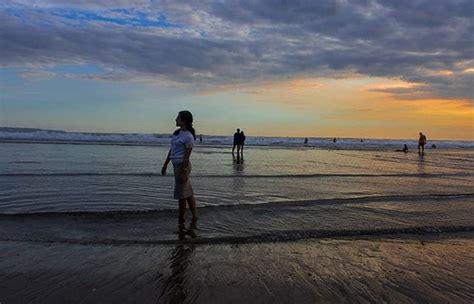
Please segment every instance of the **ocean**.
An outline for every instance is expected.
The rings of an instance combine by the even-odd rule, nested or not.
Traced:
[[[422,157],[411,147],[409,153],[397,152],[381,140],[370,140],[376,147],[361,149],[350,145],[351,139],[338,139],[339,147],[293,145],[269,138],[269,145],[253,145],[251,139],[245,149],[243,159],[237,159],[231,155],[231,146],[222,141],[196,143],[192,156],[193,169],[191,178],[200,214],[199,237],[193,241],[205,243],[295,240],[325,236],[406,232],[471,230],[474,225],[473,213],[474,151],[468,142],[452,142],[446,147],[428,148]],[[160,169],[170,146],[162,143],[149,144],[113,142],[76,141],[72,142],[52,140],[11,142],[11,138],[0,143],[0,216],[2,228],[0,237],[4,240],[111,243],[176,243],[177,203],[173,198],[173,179],[171,166],[167,176],[161,176]]]

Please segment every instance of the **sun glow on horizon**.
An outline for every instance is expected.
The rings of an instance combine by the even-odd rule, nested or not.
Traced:
[[[241,94],[242,103],[248,105],[255,104],[286,109],[298,117],[296,120],[270,123],[249,123],[247,128],[250,133],[269,136],[314,137],[394,138],[412,138],[422,130],[435,139],[463,139],[474,140],[473,109],[471,100],[449,100],[430,98],[400,98],[390,90],[416,90],[419,85],[398,79],[367,77],[353,77],[341,79],[315,78],[290,79],[283,81],[267,82],[250,86],[222,87],[226,95]],[[263,120],[269,122],[273,119],[262,115]],[[210,95],[217,94],[218,90],[205,92]]]

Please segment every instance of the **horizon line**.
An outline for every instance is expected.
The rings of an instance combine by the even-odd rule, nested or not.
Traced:
[[[3,129],[28,129],[46,131],[60,132],[69,133],[80,133],[103,134],[157,134],[159,135],[172,134],[172,132],[159,133],[149,132],[108,132],[86,131],[73,131],[54,129],[49,129],[33,127],[22,127],[0,126],[0,132],[2,128]],[[295,138],[302,139],[309,138],[340,139],[362,139],[391,140],[417,140],[417,137],[409,138],[387,138],[365,137],[357,137],[323,136],[277,136],[255,135],[245,135],[248,137],[277,138]],[[468,141],[472,142],[474,139],[442,139],[433,137],[429,140],[446,141]],[[224,135],[220,134],[209,134],[199,133],[195,136],[203,135],[201,136],[233,136],[233,133]]]

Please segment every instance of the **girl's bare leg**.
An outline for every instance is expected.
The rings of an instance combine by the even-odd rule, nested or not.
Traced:
[[[187,202],[192,214],[193,220],[197,220],[198,213],[197,215],[196,201],[194,196],[191,196],[187,198]]]
[[[179,202],[179,226],[184,225],[185,220],[186,206],[187,199],[180,199]]]
[[[196,201],[194,196],[191,196],[187,198],[187,202],[192,214],[192,222],[195,227],[198,217],[197,209],[196,205]]]

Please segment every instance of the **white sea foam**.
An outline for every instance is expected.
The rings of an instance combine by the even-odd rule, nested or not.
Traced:
[[[35,141],[58,142],[106,143],[127,144],[168,144],[170,135],[166,134],[126,133],[92,133],[70,132],[51,130],[16,128],[0,128],[0,141]],[[304,145],[304,138],[288,137],[269,137],[247,136],[245,144],[249,146],[299,147],[315,147],[341,149],[401,149],[405,143],[411,149],[416,149],[417,143],[416,136],[413,140],[395,139],[383,139],[339,138],[334,143],[333,138],[308,138],[308,143]],[[438,148],[447,149],[474,149],[474,141],[429,140],[428,141],[427,149],[431,148],[433,144]],[[232,145],[233,136],[223,136],[203,135],[203,139],[202,144],[209,145]]]

